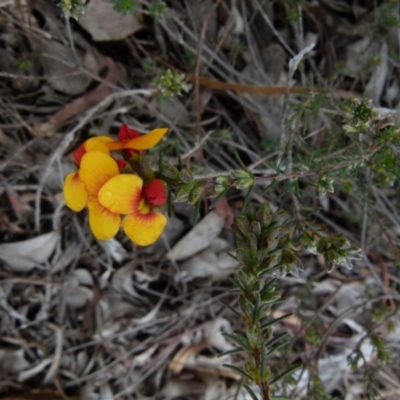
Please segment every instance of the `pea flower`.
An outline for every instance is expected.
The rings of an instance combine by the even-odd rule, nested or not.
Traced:
[[[109,240],[117,234],[121,225],[126,235],[138,245],[145,246],[152,244],[160,237],[168,221],[164,215],[153,210],[153,206],[162,205],[162,199],[167,200],[162,182],[150,182],[147,189],[143,187],[143,180],[138,176],[131,174],[120,174],[118,163],[109,155],[102,151],[94,150],[85,153],[81,158],[79,172],[67,175],[64,186],[64,196],[67,206],[76,211],[82,210],[87,204],[89,211],[89,225],[95,237],[100,240]]]

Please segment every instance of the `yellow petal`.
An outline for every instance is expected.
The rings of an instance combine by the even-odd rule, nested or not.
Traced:
[[[114,139],[113,139],[108,136],[103,135],[102,136],[98,136],[94,137],[98,139],[99,140],[100,140],[105,143],[114,142]]]
[[[107,146],[110,151],[115,151],[124,149],[125,145],[126,145],[126,141],[115,141],[111,142],[109,142],[108,141]]]
[[[127,236],[135,243],[141,246],[147,246],[152,244],[158,240],[162,233],[167,223],[167,220],[165,216],[152,210],[150,213],[145,214],[137,213],[126,216],[123,222],[123,228]]]
[[[98,136],[100,137],[95,137],[91,138],[84,142],[84,147],[86,151],[86,152],[93,151],[99,151],[106,154],[109,154],[109,149],[106,143],[114,141],[110,138],[106,136]]]
[[[115,176],[106,182],[101,188],[98,194],[98,199],[101,205],[107,208],[111,211],[118,214],[127,214],[134,213],[138,210],[140,201],[142,197],[142,187],[143,183],[142,179],[135,175],[131,174],[120,174],[122,175]]]
[[[111,212],[95,200],[90,200],[88,204],[89,212],[89,225],[92,232],[95,237],[99,240],[107,240],[113,238],[117,234],[121,224],[121,219],[119,215]]]
[[[103,184],[113,177],[119,174],[118,163],[110,156],[98,151],[90,151],[83,156],[80,165],[79,176],[84,183],[89,194],[96,197]]]
[[[131,139],[125,142],[125,148],[129,149],[140,150],[146,150],[156,145],[168,131],[168,128],[157,128],[146,134],[136,138]]]
[[[65,179],[63,190],[63,193],[66,204],[68,207],[77,212],[82,210],[86,206],[88,198],[88,194],[85,188],[85,185],[82,181],[77,173],[69,173]]]

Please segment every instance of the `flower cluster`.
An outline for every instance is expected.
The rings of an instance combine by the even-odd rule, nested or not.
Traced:
[[[74,211],[82,211],[87,205],[89,212],[89,224],[94,236],[100,240],[109,240],[117,234],[121,226],[128,237],[138,245],[145,246],[152,244],[160,237],[167,223],[166,217],[153,209],[165,203],[167,198],[162,180],[156,179],[152,170],[147,167],[148,174],[143,177],[143,164],[147,165],[144,160],[141,152],[155,146],[167,132],[166,128],[156,129],[145,135],[140,135],[137,131],[130,129],[124,123],[119,132],[117,142],[105,135],[89,139],[73,152],[74,159],[79,168],[77,172],[71,173],[66,177],[63,190],[66,205]],[[121,151],[124,158],[116,159],[110,155],[112,151]],[[136,165],[140,171],[131,167]],[[126,160],[132,161],[129,165]]]

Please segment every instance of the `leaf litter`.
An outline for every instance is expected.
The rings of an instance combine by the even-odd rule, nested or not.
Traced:
[[[282,17],[282,10],[265,2],[221,1],[216,10],[213,3],[169,2],[166,16],[150,21],[144,0],[136,13],[123,18],[113,11],[110,2],[91,0],[82,20],[65,22],[55,2],[46,4],[6,1],[0,2],[0,109],[1,176],[0,197],[0,363],[1,375],[0,394],[6,399],[107,399],[194,398],[217,399],[250,398],[233,372],[223,367],[224,362],[241,365],[242,357],[234,355],[218,358],[218,353],[234,348],[223,334],[241,325],[222,303],[236,306],[229,279],[238,264],[229,254],[233,244],[225,222],[239,211],[238,193],[224,200],[223,213],[205,212],[197,225],[192,228],[190,213],[178,204],[174,208],[174,229],[148,250],[136,249],[122,237],[101,244],[93,240],[84,222],[85,215],[73,215],[61,205],[59,184],[47,184],[47,178],[61,182],[71,159],[70,151],[89,136],[116,132],[123,121],[145,132],[158,124],[170,126],[172,140],[183,146],[190,162],[196,150],[196,114],[203,114],[200,127],[203,132],[216,131],[200,145],[206,157],[194,166],[198,175],[212,175],[239,168],[232,154],[239,150],[249,162],[269,169],[267,156],[268,141],[279,140],[282,133],[281,117],[284,103],[280,96],[267,96],[269,87],[300,85],[314,74],[323,86],[336,67],[343,67],[334,93],[342,98],[367,94],[378,108],[400,109],[396,75],[398,47],[398,27],[391,30],[386,38],[377,40],[369,26],[375,9],[366,2],[315,2],[304,7],[304,32],[292,28]],[[376,360],[376,347],[366,338],[368,318],[375,304],[383,304],[387,295],[373,296],[368,290],[385,289],[383,271],[375,265],[356,263],[356,275],[330,275],[310,286],[307,278],[321,267],[315,262],[308,263],[303,276],[282,278],[281,286],[286,302],[273,314],[277,318],[291,311],[292,316],[275,325],[276,332],[290,331],[293,351],[287,359],[301,357],[304,367],[291,387],[291,399],[304,399],[316,370],[327,392],[351,400],[366,394],[366,380],[362,375]],[[204,80],[199,110],[192,91],[163,104],[154,94],[155,79],[162,67],[156,60],[160,53],[186,74],[193,73],[195,58],[199,56],[199,74],[212,80]],[[387,398],[398,398],[398,365],[387,366],[375,376]],[[379,332],[397,358],[400,319],[396,308],[391,315],[392,332],[382,322]],[[338,229],[336,206],[342,200],[334,195],[321,201],[333,232]],[[328,121],[321,112],[308,133],[319,141]],[[361,354],[354,370],[349,369],[348,359]],[[206,15],[211,15],[202,41],[200,37]],[[367,247],[376,251],[373,235],[367,238]],[[386,200],[382,213],[395,214]],[[274,209],[277,200],[272,193],[268,200]],[[390,193],[379,193],[381,199],[393,199]],[[296,63],[294,76],[290,70],[290,60]],[[262,86],[263,97],[253,89]],[[395,274],[390,274],[390,282],[397,282]]]

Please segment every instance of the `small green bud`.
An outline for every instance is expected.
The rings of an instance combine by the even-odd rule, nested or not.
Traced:
[[[180,180],[180,174],[178,169],[174,166],[164,161],[163,161],[161,166],[161,170],[160,173],[162,176],[163,177],[169,179],[169,180],[178,181]]]
[[[136,159],[132,158],[129,160],[129,164],[131,167],[136,173],[144,182],[146,184],[152,181],[155,177],[154,171],[153,170],[144,155],[140,154],[140,156]]]
[[[164,1],[158,0],[153,0],[149,7],[149,11],[150,15],[154,18],[160,18],[165,14],[167,7]]]
[[[216,178],[216,183],[214,187],[215,193],[218,195],[224,192],[229,188],[231,184],[229,179],[225,176],[220,176]]]
[[[231,172],[233,173],[232,174],[235,179],[235,183],[234,184],[237,189],[245,189],[250,187],[254,185],[255,179],[254,180],[254,175],[247,171],[243,170],[235,170]]]
[[[265,371],[264,377],[261,377],[264,381],[268,381],[270,379],[271,375],[271,368],[268,366],[266,366]]]
[[[264,228],[268,227],[271,221],[271,215],[269,203],[265,202],[261,205],[259,215],[260,219],[259,219],[261,223]]]
[[[264,261],[270,254],[269,250],[265,249],[263,249],[258,251],[256,256],[257,260],[257,264],[261,265]]]
[[[242,215],[238,215],[240,216],[235,217],[235,221],[234,223],[239,230],[245,237],[251,232],[251,228],[250,223],[246,216]]]
[[[271,303],[276,301],[280,299],[281,296],[279,292],[273,291],[268,291],[264,293],[263,293],[261,297],[262,302]]]
[[[320,178],[319,182],[317,187],[320,194],[320,195],[324,196],[327,192],[333,193],[334,192],[334,188],[333,184],[334,182],[334,178],[331,177],[326,175],[321,175]]]
[[[258,329],[253,325],[252,325],[248,327],[247,333],[247,337],[249,344],[251,348],[255,348],[258,347],[259,335]]]
[[[280,253],[275,253],[274,256],[268,258],[268,260],[262,264],[262,268],[265,269],[267,269],[275,267],[280,261],[281,255]]]
[[[162,98],[166,99],[171,97],[174,95],[179,95],[184,88],[184,82],[185,76],[176,72],[170,71],[172,70],[167,70],[163,75],[159,76],[156,80],[157,89],[158,89],[162,97]]]
[[[77,20],[79,19],[80,15],[84,14],[85,9],[84,7],[86,3],[86,0],[61,0],[60,5],[64,14],[65,18],[67,18],[71,17]]]
[[[306,249],[313,254],[317,254],[317,240],[313,234],[312,232],[304,232],[304,233],[302,236],[302,242]]]
[[[257,221],[252,221],[251,224],[251,231],[257,236],[259,236],[261,233],[261,224]]]
[[[284,250],[283,249],[281,263],[286,269],[288,268],[292,268],[292,266],[295,266],[297,262],[297,258],[294,253],[290,250],[286,250],[288,249]]]
[[[349,240],[342,235],[335,237],[335,246],[341,249],[347,249],[351,247],[351,244]]]
[[[180,172],[179,174],[180,180],[186,183],[192,180],[192,175],[187,169],[183,168]]]
[[[194,187],[190,192],[188,197],[188,201],[193,204],[197,203],[197,202],[201,197],[203,190],[203,186],[202,184]]]
[[[253,361],[249,360],[245,363],[244,367],[245,371],[252,377],[254,381],[257,381],[258,379],[256,371],[257,371],[257,367],[255,365]]]
[[[176,202],[183,202],[188,200],[189,196],[189,194],[192,190],[194,186],[195,182],[193,181],[186,183],[179,188],[176,194],[175,199]]]
[[[250,232],[247,236],[247,245],[249,249],[250,250],[257,251],[258,247],[258,243],[257,238],[254,234]]]
[[[258,213],[254,206],[251,203],[247,205],[246,211],[246,215],[248,219],[250,222],[254,221],[258,221],[259,219]]]

